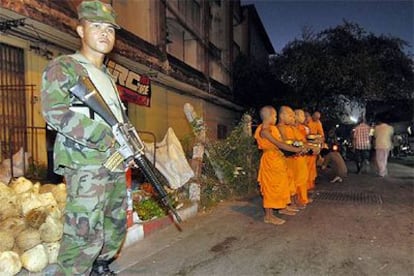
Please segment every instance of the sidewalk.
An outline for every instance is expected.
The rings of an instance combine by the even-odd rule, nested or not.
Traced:
[[[233,234],[246,235],[242,229],[249,225],[256,227],[255,233],[264,233],[270,229],[278,230],[277,239],[288,240],[295,236],[296,242],[291,244],[284,258],[295,261],[298,271],[305,270],[310,261],[306,254],[297,254],[304,251],[312,255],[319,245],[315,241],[324,241],[324,252],[319,252],[321,260],[327,258],[326,263],[312,264],[312,271],[308,270],[307,275],[319,275],[329,272],[339,272],[335,275],[351,275],[355,273],[362,275],[409,275],[408,271],[414,271],[413,258],[413,199],[414,169],[409,167],[394,163],[389,163],[389,176],[383,178],[376,176],[372,168],[369,174],[356,175],[354,165],[349,163],[350,176],[342,183],[331,184],[325,181],[320,182],[314,194],[315,201],[297,216],[289,219],[285,226],[273,228],[262,223],[261,201],[259,197],[251,200],[222,203],[209,213],[199,213],[183,223],[181,232],[172,224],[160,230],[155,230],[150,236],[123,249],[120,256],[111,266],[122,275],[165,275],[165,271],[177,271],[183,260],[191,259],[197,250],[210,244],[212,237]],[[380,198],[382,202],[364,205],[353,195],[354,191],[365,196],[374,195]],[[346,202],[341,202],[334,198],[330,200],[318,198],[318,192],[343,196]],[[251,256],[237,257],[241,260],[239,266],[246,274],[249,268],[248,261]],[[289,266],[283,266],[278,271],[285,275],[300,275],[289,270]],[[152,264],[159,254],[165,262],[165,265]],[[309,229],[313,230],[309,237],[303,236]],[[216,267],[225,274],[226,267]],[[213,236],[204,236],[205,232],[211,232]],[[247,243],[248,237],[239,239]],[[267,239],[275,239],[274,234]]]
[[[170,215],[168,216],[140,223],[136,223],[129,228],[127,234],[122,250],[130,246],[132,246],[136,243],[151,235],[151,234],[176,223],[174,218]],[[183,221],[187,220],[197,215],[198,209],[198,203],[193,203],[192,205],[182,209],[176,211]]]

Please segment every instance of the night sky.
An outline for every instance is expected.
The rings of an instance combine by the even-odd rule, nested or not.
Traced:
[[[309,27],[316,33],[327,28],[336,26],[343,23],[343,19],[355,23],[357,23],[368,32],[372,32],[377,35],[384,34],[400,38],[406,41],[411,45],[404,50],[413,54],[414,34],[414,1],[404,1],[396,0],[392,1],[376,0],[365,1],[359,0],[351,0],[345,1],[341,0],[319,1],[258,0],[242,0],[242,4],[254,4],[258,12],[275,49],[278,53],[290,41],[301,37],[302,30],[304,26]]]

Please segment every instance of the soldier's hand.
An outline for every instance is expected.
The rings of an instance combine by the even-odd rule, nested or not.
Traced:
[[[126,171],[130,168],[138,168],[138,166],[134,160],[133,159],[131,160],[130,161],[126,163],[126,166],[125,171]]]

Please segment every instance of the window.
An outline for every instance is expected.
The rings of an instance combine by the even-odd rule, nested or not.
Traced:
[[[200,19],[200,4],[197,2],[193,0],[194,1],[188,1],[189,5],[189,15],[191,22],[197,26],[199,25]]]
[[[180,13],[183,17],[185,19],[186,23],[194,27],[195,27],[196,30],[200,30],[201,14],[201,8],[200,4],[198,0],[179,0],[178,3],[178,9]]]
[[[14,47],[6,44],[0,43],[0,157],[8,156],[12,153],[18,152],[19,148],[24,146],[26,125],[26,89],[33,89],[33,86],[25,86],[25,79],[24,54],[23,49]],[[33,92],[33,90],[28,90],[28,92]]]
[[[210,41],[209,44],[209,52],[212,57],[217,60],[221,60],[221,56],[222,52],[221,49],[220,49],[212,43]]]
[[[233,18],[235,22],[234,26],[235,25],[237,25],[241,23],[242,19],[242,13],[241,4],[239,0],[233,2]]]
[[[235,61],[240,54],[241,52],[240,46],[235,42],[233,40],[233,62]]]
[[[217,127],[217,139],[221,140],[227,138],[227,127],[226,125],[218,124]]]

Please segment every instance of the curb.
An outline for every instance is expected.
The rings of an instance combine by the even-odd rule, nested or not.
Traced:
[[[132,245],[150,235],[155,232],[160,230],[174,223],[174,219],[170,216],[165,216],[165,217],[154,219],[149,221],[136,223],[132,225],[132,226],[128,228],[126,238],[121,250]],[[194,203],[190,206],[179,210],[176,210],[183,221],[187,220],[193,217],[197,214],[198,210],[198,203]]]

